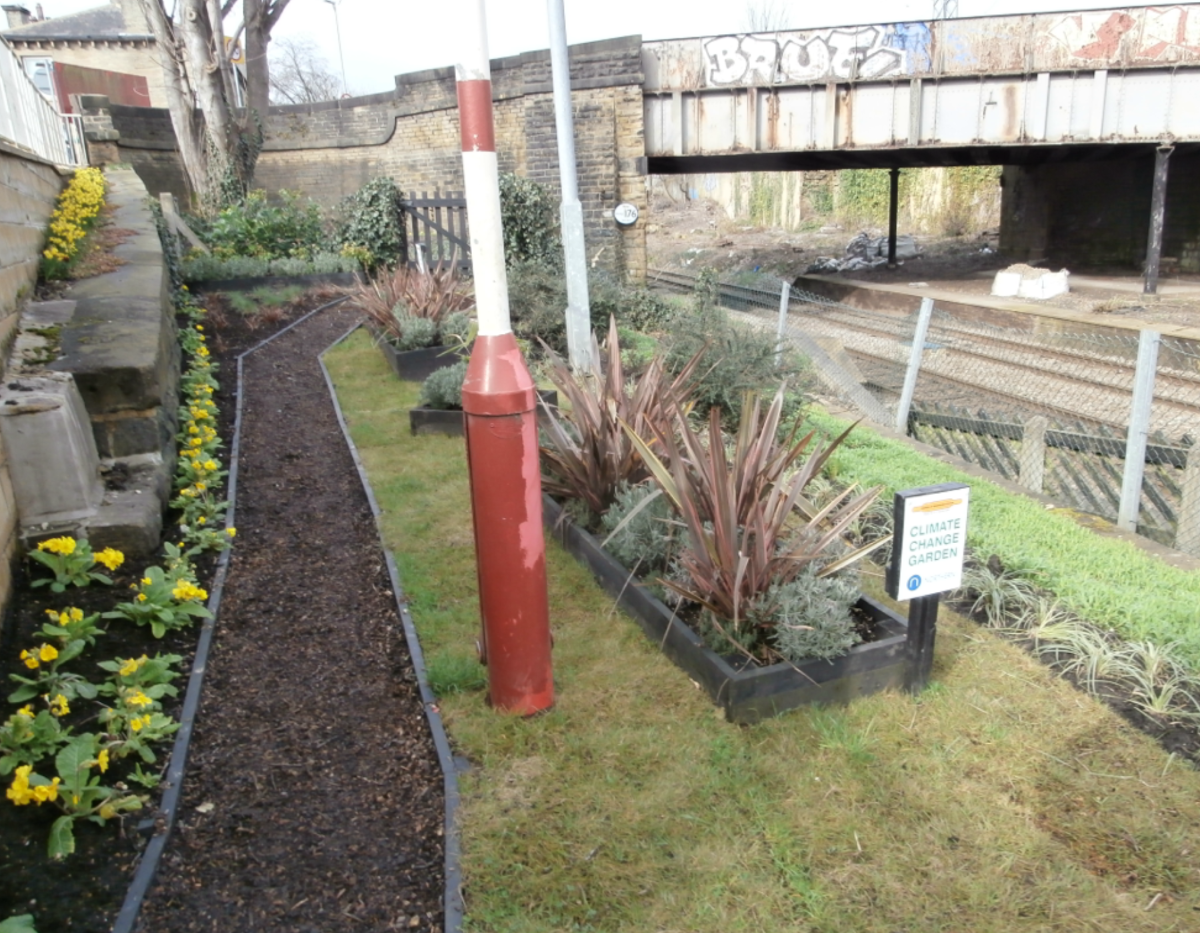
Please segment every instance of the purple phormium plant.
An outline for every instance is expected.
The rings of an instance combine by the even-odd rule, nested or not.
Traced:
[[[394,309],[401,304],[412,317],[426,318],[439,325],[449,313],[471,309],[475,304],[470,284],[458,277],[456,258],[446,267],[440,262],[433,270],[423,271],[401,264],[392,269],[382,269],[375,277],[365,280],[360,279],[349,291],[352,300],[386,336],[399,340],[402,336],[401,323],[394,314]]]
[[[605,365],[601,371],[599,349],[593,337],[593,369],[587,374],[572,373],[564,360],[551,356],[550,378],[568,403],[565,415],[547,407],[546,444],[541,449],[544,490],[552,495],[581,500],[594,515],[603,514],[611,504],[617,488],[623,481],[635,486],[651,475],[637,446],[621,424],[630,424],[638,431],[648,434],[664,430],[669,421],[668,405],[687,411],[694,372],[701,358],[699,353],[674,378],[667,373],[662,358],[657,355],[640,375],[626,383],[615,319],[610,318]]]
[[[761,605],[772,584],[785,584],[813,562],[819,562],[822,576],[837,572],[881,545],[879,541],[839,558],[845,531],[879,494],[878,487],[850,499],[853,486],[818,510],[802,494],[852,428],[799,463],[814,442],[815,431],[797,440],[798,424],[780,441],[777,436],[785,393],[782,387],[764,414],[758,396],[748,394],[731,452],[727,447],[720,429],[720,411],[710,410],[707,441],[691,427],[685,411],[672,403],[669,423],[650,425],[664,458],[630,424],[625,428],[654,478],[682,516],[689,538],[678,559],[688,581],[661,580],[663,584],[712,612],[714,626],[742,654],[749,630],[748,616],[752,607],[756,618],[770,617],[770,607]],[[766,644],[766,639],[755,637],[755,644]]]

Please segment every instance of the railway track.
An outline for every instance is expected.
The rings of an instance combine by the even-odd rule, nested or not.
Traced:
[[[1081,418],[1123,429],[1128,420],[1137,348],[1136,341],[1101,335],[1039,335],[1035,338],[1009,334],[997,328],[957,321],[935,314],[927,339],[921,374],[954,384],[986,399],[1002,400],[1021,410],[1073,420]],[[865,311],[800,294],[793,294],[789,310],[790,321],[803,317],[805,332],[839,341],[853,357],[904,371],[915,317]],[[1177,436],[1200,431],[1200,372],[1189,368],[1200,362],[1200,348],[1194,357],[1176,345],[1168,358],[1175,364],[1158,367],[1151,430]],[[779,298],[764,290],[722,282],[719,293],[722,306],[753,315],[764,326],[775,321]],[[678,293],[694,291],[695,277],[682,273],[651,270],[651,283]]]

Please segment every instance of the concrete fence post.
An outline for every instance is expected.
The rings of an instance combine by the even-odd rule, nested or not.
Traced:
[[[932,298],[924,298],[921,303],[911,349],[909,362],[900,401],[897,408],[895,430],[908,435],[908,418],[915,390],[916,383],[920,368],[926,337],[932,314],[933,302]]]
[[[1181,484],[1181,501],[1178,514],[1175,540],[1174,545],[1176,549],[1195,556],[1200,556],[1200,447],[1194,446],[1189,450]]]
[[[1161,339],[1160,333],[1150,330],[1141,330],[1140,336],[1127,439],[1122,487],[1117,524],[1120,529],[1135,532],[1139,515],[1151,410],[1159,346]]]
[[[1018,459],[1020,484],[1031,491],[1041,494],[1044,490],[1044,482],[1046,451],[1045,435],[1050,423],[1045,416],[1035,415],[1024,423],[1021,447]]]
[[[775,357],[777,366],[781,364],[784,345],[785,331],[790,301],[790,284],[784,280],[781,289],[777,328],[777,340]]]

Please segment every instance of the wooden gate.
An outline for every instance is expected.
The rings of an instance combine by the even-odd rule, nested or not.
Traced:
[[[403,204],[406,223],[408,259],[410,265],[418,265],[418,246],[423,253],[425,264],[435,268],[440,261],[448,266],[451,261],[455,261],[460,271],[470,271],[471,265],[465,194],[461,193],[435,191],[432,197],[425,191],[419,197],[414,190]]]

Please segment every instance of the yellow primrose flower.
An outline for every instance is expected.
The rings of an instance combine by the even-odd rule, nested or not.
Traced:
[[[138,690],[125,698],[125,702],[129,705],[139,707],[149,706],[154,701],[139,690]]]
[[[151,717],[147,715],[143,717],[137,717],[131,720],[130,721],[130,728],[135,732],[140,732],[141,729],[149,725],[151,721]]]
[[[55,716],[60,718],[69,714],[70,710],[67,699],[63,694],[59,693],[50,703],[51,713]]]
[[[203,601],[208,598],[208,594],[206,590],[185,580],[179,580],[172,591],[172,595],[176,600],[181,602],[192,601]]]
[[[11,785],[6,792],[6,797],[18,806],[26,805],[32,802],[34,798],[28,779],[31,769],[31,765],[25,765],[17,768]]]
[[[102,820],[106,820],[114,818],[116,814],[115,808],[110,804],[104,803],[99,809],[98,814]]]
[[[55,777],[49,785],[43,785],[32,788],[34,800],[39,804],[48,801],[52,802],[56,800],[58,795],[58,788],[61,782],[61,778]]]
[[[131,659],[130,658],[123,663],[118,672],[120,676],[128,676],[136,672],[140,666],[137,660]]]
[[[121,551],[111,548],[106,548],[94,555],[96,562],[104,565],[110,572],[115,570],[124,563],[125,557]]]
[[[41,666],[37,656],[33,651],[22,650],[19,657],[28,669],[35,669]]]
[[[99,753],[97,760],[97,764],[102,774],[105,773],[109,766],[109,753],[108,749],[102,749]]]
[[[34,715],[31,704],[26,704],[26,705],[17,710],[17,715],[30,719],[34,718]]]
[[[49,539],[38,544],[37,549],[65,556],[69,556],[74,553],[76,546],[75,538],[68,536]]]
[[[145,593],[139,593],[135,599],[139,602],[144,602],[148,599]]]
[[[235,537],[237,533],[236,527],[229,527],[225,532],[231,537]]]
[[[146,585],[147,586],[152,584],[152,580],[149,576],[144,576],[141,581],[142,585]]]
[[[41,662],[49,662],[55,660],[59,654],[58,650],[53,645],[47,644],[43,644],[40,648],[38,655]]]

